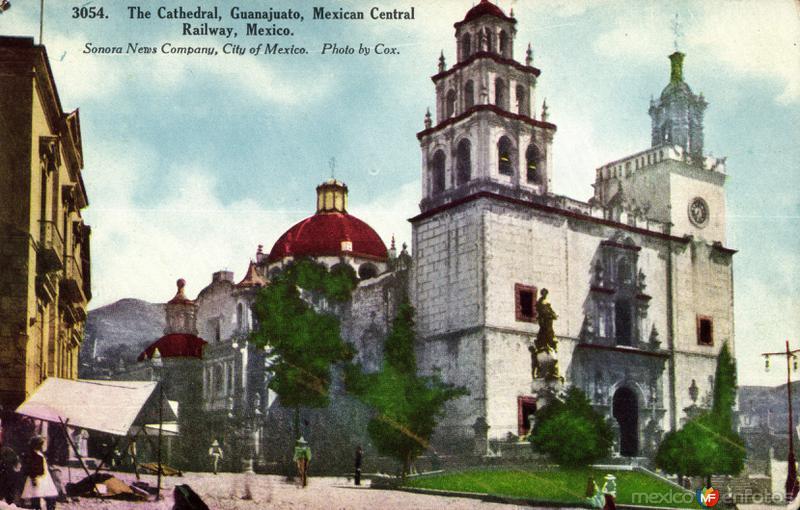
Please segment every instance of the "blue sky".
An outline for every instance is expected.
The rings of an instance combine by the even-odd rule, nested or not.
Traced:
[[[283,41],[309,47],[308,56],[229,56],[205,57],[84,55],[85,42],[105,45],[141,43],[208,44],[210,39],[181,37],[179,22],[128,20],[121,2],[97,0],[88,4],[105,7],[109,20],[72,20],[68,2],[46,1],[44,36],[65,110],[80,106],[86,159],[85,178],[91,204],[85,215],[93,230],[93,308],[127,296],[162,302],[172,296],[175,278],[186,277],[191,296],[208,284],[212,270],[231,268],[239,278],[260,242],[268,250],[284,229],[314,211],[314,187],[330,174],[328,159],[336,158],[336,176],[349,184],[352,212],[373,225],[387,242],[394,232],[399,242],[410,241],[408,219],[418,211],[420,155],[415,133],[422,129],[425,109],[435,101],[431,80],[442,48],[450,66],[454,61],[453,25],[472,5],[472,0],[426,2],[377,0],[238,2],[244,8],[294,8],[305,12],[306,22],[290,24],[296,35]],[[695,92],[703,92],[710,104],[706,117],[706,148],[716,156],[728,156],[728,245],[735,249],[736,343],[741,383],[780,383],[780,371],[765,373],[758,352],[779,348],[788,337],[800,348],[800,244],[797,221],[800,210],[800,146],[796,127],[800,122],[800,25],[797,5],[790,0],[647,2],[643,1],[503,0],[498,4],[507,11],[512,5],[519,23],[515,51],[520,59],[529,40],[534,45],[535,65],[543,71],[536,91],[538,106],[547,97],[551,120],[558,125],[554,149],[554,191],[584,200],[590,196],[595,167],[649,146],[648,100],[667,84],[674,38],[670,24],[677,12],[685,33],[679,45],[686,54],[685,78]],[[416,8],[416,22],[312,22],[309,16],[312,6]],[[0,17],[1,35],[38,35],[38,0],[13,0],[13,7]],[[400,48],[398,56],[322,56],[318,50],[325,41],[354,45],[382,43]],[[234,3],[221,0],[217,4],[225,14]],[[248,44],[259,41],[240,37],[234,42]],[[161,3],[142,1],[139,5],[156,8]]]

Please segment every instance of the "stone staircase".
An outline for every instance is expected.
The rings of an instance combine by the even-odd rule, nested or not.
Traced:
[[[728,476],[716,476],[712,477],[712,486],[720,491],[721,499],[729,503],[740,504],[766,504],[773,503],[771,491],[771,480],[769,476],[761,474],[751,474],[732,477]]]

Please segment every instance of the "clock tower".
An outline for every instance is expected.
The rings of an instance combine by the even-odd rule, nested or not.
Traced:
[[[619,221],[623,215],[629,221],[640,219],[654,220],[670,224],[672,234],[678,236],[690,235],[697,239],[725,244],[725,158],[714,158],[704,154],[703,117],[708,104],[702,94],[694,94],[684,79],[683,66],[685,55],[678,51],[669,56],[671,64],[670,80],[657,99],[651,99],[649,114],[652,120],[650,148],[622,159],[611,162],[597,169],[596,176],[594,201],[607,207],[612,219]]]

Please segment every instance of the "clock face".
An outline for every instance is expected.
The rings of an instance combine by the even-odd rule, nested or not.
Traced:
[[[707,224],[709,217],[709,208],[707,203],[704,199],[697,197],[692,200],[689,206],[689,217],[693,224],[699,227],[703,227]]]

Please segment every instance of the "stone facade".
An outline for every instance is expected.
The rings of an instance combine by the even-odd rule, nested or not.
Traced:
[[[91,296],[89,239],[91,229],[82,221],[81,210],[89,204],[82,178],[83,154],[78,110],[65,114],[60,103],[45,48],[34,44],[31,38],[0,37],[0,125],[4,138],[4,149],[0,153],[0,251],[3,269],[0,273],[0,405],[5,412],[15,409],[46,377],[77,378],[78,352],[82,340],[87,304]]]
[[[659,101],[651,104],[654,136],[652,148],[598,168],[594,197],[585,203],[550,193],[552,138],[557,127],[547,121],[546,105],[539,120],[529,107],[540,71],[533,67],[529,53],[524,66],[499,46],[475,48],[466,33],[513,42],[516,21],[480,3],[481,13],[456,24],[458,62],[448,71],[442,58],[436,75],[437,123],[426,117],[425,128],[418,136],[422,152],[422,212],[412,220],[414,261],[411,291],[418,314],[419,358],[423,371],[440,371],[447,381],[465,386],[471,394],[450,404],[437,439],[453,446],[476,440],[500,441],[529,432],[543,382],[532,377],[532,343],[539,329],[533,304],[545,287],[558,318],[554,323],[560,369],[566,384],[582,387],[596,408],[611,418],[617,433],[616,453],[626,456],[651,456],[664,431],[676,428],[701,394],[708,403],[719,349],[725,342],[733,350],[732,250],[725,247],[724,159],[705,158],[702,153],[704,99],[694,96],[682,78],[682,54],[672,55],[672,76]],[[482,84],[474,104],[461,98],[468,82]],[[520,95],[516,102],[491,88],[506,83]]]

